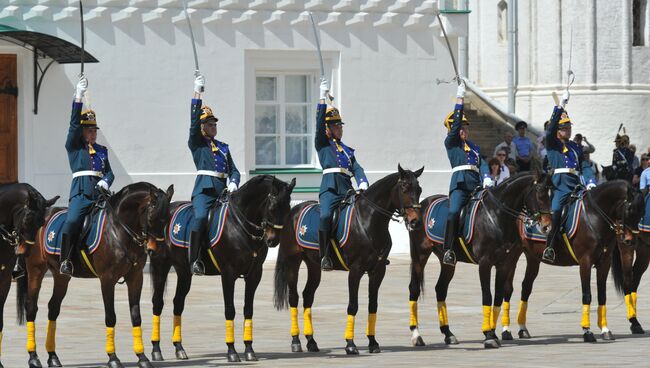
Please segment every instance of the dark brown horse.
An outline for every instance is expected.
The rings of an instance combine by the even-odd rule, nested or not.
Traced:
[[[361,278],[367,271],[369,279],[368,329],[369,349],[371,353],[381,352],[375,336],[375,327],[378,304],[378,292],[386,271],[386,260],[392,245],[388,225],[395,212],[404,219],[409,230],[415,227],[420,221],[419,198],[421,191],[417,178],[421,175],[423,168],[415,172],[398,167],[398,172],[389,175],[378,181],[356,197],[347,244],[339,253],[341,261],[334,269],[349,271],[348,276],[349,301],[347,311],[348,316],[345,337],[347,345],[345,349],[347,354],[358,354],[358,350],[354,342],[354,332],[355,316],[358,310],[358,291]],[[291,347],[293,352],[302,352],[299,336],[298,317],[298,276],[301,263],[305,261],[308,271],[308,277],[303,293],[304,321],[304,333],[307,340],[307,348],[311,353],[319,350],[313,335],[311,309],[316,291],[320,283],[321,273],[319,250],[303,248],[297,243],[295,233],[299,216],[303,208],[315,202],[309,201],[292,208],[289,222],[282,233],[279,252],[275,271],[275,290],[274,303],[277,309],[291,308]]]
[[[289,214],[291,193],[295,185],[295,178],[289,184],[268,175],[254,176],[240,188],[229,196],[227,215],[221,237],[216,246],[204,251],[202,256],[206,265],[206,275],[221,275],[221,280],[225,307],[227,356],[229,362],[241,361],[234,347],[234,321],[235,314],[234,297],[235,283],[238,278],[243,277],[245,281],[244,328],[245,360],[250,361],[258,360],[252,347],[253,337],[253,326],[252,321],[254,296],[262,276],[262,267],[268,251],[268,247],[279,243],[279,231]],[[167,247],[161,247],[151,258],[151,274],[153,285],[153,326],[151,339],[153,346],[152,356],[155,361],[163,360],[160,345],[160,317],[163,309],[165,285],[170,268],[174,267],[177,277],[177,284],[174,299],[173,322],[174,330],[172,341],[175,347],[177,359],[189,359],[182,345],[181,322],[186,297],[190,289],[192,277],[187,249],[172,245],[167,231]],[[189,202],[174,202],[170,208],[170,216],[180,206]]]
[[[153,367],[144,353],[139,305],[143,279],[143,270],[147,257],[147,251],[155,251],[158,242],[164,241],[164,228],[167,222],[170,200],[173,194],[173,186],[169,187],[166,192],[148,183],[141,182],[129,185],[105,200],[106,222],[103,228],[101,242],[95,253],[87,254],[78,251],[73,257],[74,271],[73,277],[88,278],[99,278],[105,310],[106,336],[106,351],[109,357],[108,366],[112,368],[123,367],[115,352],[114,333],[116,318],[114,307],[115,285],[122,277],[127,284],[131,319],[133,328],[134,350],[139,359],[138,366],[144,368]],[[59,256],[46,253],[43,234],[38,238],[39,248],[32,252],[26,259],[28,283],[27,288],[18,288],[19,298],[27,293],[24,306],[27,314],[27,348],[29,355],[29,367],[42,367],[36,351],[35,336],[35,320],[37,312],[37,302],[43,277],[49,269],[54,279],[53,293],[48,305],[48,319],[46,341],[46,349],[49,355],[48,366],[62,367],[55,348],[56,321],[71,278],[59,274]],[[65,208],[52,208],[47,213],[47,220]]]
[[[565,234],[556,238],[556,259],[552,266],[579,266],[582,291],[582,317],[581,324],[584,342],[596,342],[596,338],[590,329],[590,307],[592,296],[590,288],[592,266],[596,268],[598,300],[598,325],[601,329],[603,340],[613,340],[614,336],[607,326],[606,315],[606,283],[612,259],[612,252],[618,242],[629,241],[634,238],[630,229],[636,229],[644,210],[643,195],[626,181],[617,180],[604,183],[586,193],[575,236],[570,241]],[[546,244],[522,239],[523,250],[527,261],[525,276],[522,284],[521,299],[517,318],[520,338],[530,338],[530,334],[526,326],[526,315],[529,297],[542,260],[541,256]],[[505,299],[508,303],[512,294],[511,289]],[[504,318],[510,319],[504,312]]]
[[[539,222],[544,226],[550,226],[548,191],[551,184],[546,175],[525,173],[513,176],[494,188],[488,189],[479,201],[471,243],[455,252],[459,255],[458,261],[478,265],[482,292],[484,347],[489,348],[497,348],[500,344],[494,331],[507,285],[508,278],[521,254],[518,235],[515,225],[517,218],[524,216],[530,221]],[[432,251],[438,258],[442,267],[435,287],[440,328],[446,344],[457,344],[458,340],[450,330],[446,302],[448,289],[456,268],[442,263],[443,250],[442,245],[429,239],[423,226],[410,233],[411,261],[411,280],[409,285],[410,315],[410,326],[413,346],[423,346],[424,342],[419,332],[417,302],[424,285],[424,269]],[[426,219],[428,210],[432,202],[447,197],[440,194],[425,198],[421,203],[421,215]],[[491,293],[490,282],[492,266],[496,268],[494,301]]]
[[[38,230],[44,223],[46,210],[58,200],[58,196],[47,201],[32,185],[22,183],[0,184],[0,345],[2,340],[4,305],[11,286],[12,270],[17,259],[16,254],[20,252],[20,256],[34,244]],[[22,322],[24,318],[23,308],[18,308],[18,321]],[[18,277],[17,283],[25,283],[25,277]],[[20,263],[18,267],[24,267]],[[20,299],[17,304],[21,304]]]

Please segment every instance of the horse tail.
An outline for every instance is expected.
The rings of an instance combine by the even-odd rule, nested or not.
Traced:
[[[280,244],[277,260],[276,261],[274,277],[274,305],[277,310],[287,309],[289,304],[288,297],[289,292],[288,275],[288,263],[283,251],[283,244]]]
[[[618,244],[613,247],[612,255],[611,270],[611,274],[612,274],[615,287],[618,293],[622,295],[624,294],[623,285],[623,269],[621,260],[621,256]]]
[[[17,321],[18,325],[24,325],[26,320],[25,316],[26,314],[26,305],[28,286],[28,269],[25,261],[23,257],[19,257],[18,262],[20,262],[24,270],[24,275],[16,280],[17,291],[16,294],[16,303]]]

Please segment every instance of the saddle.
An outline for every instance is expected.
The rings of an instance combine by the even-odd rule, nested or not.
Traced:
[[[89,214],[85,216],[83,226],[79,236],[77,244],[75,244],[75,252],[79,252],[83,250],[90,254],[94,253],[98,248],[101,242],[102,237],[107,215],[106,209],[101,206],[94,206],[91,210]],[[42,236],[41,243],[47,253],[59,255],[61,246],[62,238],[61,231],[67,217],[67,210],[63,210],[54,214],[49,220],[41,232]]]
[[[194,217],[194,212],[190,201],[179,206],[173,213],[166,231],[172,245],[183,248],[189,248],[191,229],[191,224]],[[227,201],[217,200],[213,206],[209,211],[208,216],[208,242],[207,247],[215,247],[220,240],[229,210],[229,206]]]
[[[330,233],[330,237],[336,241],[337,229],[341,216],[342,210],[348,206],[353,205],[356,200],[356,192],[350,189],[345,195],[345,197],[340,201],[338,206],[334,209],[333,214],[331,220]]]

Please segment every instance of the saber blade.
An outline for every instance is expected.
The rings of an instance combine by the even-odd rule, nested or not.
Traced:
[[[84,23],[83,8],[82,1],[80,0],[79,3],[80,18],[81,36],[81,47],[80,68],[81,66],[80,76],[84,76],[84,68],[85,46],[85,36]]]
[[[321,78],[325,77],[324,65],[323,60],[317,28],[311,12],[309,12],[309,15],[312,26],[313,31],[319,58],[320,66]]]
[[[456,76],[456,80],[459,85],[461,84],[461,79],[458,70],[456,62],[450,43],[445,29],[442,21],[440,17],[439,11],[436,15],[436,16],[440,25],[443,35],[445,39],[448,50],[449,51],[454,70]]]
[[[193,52],[195,67],[195,74],[198,75],[199,73],[199,65],[194,35],[187,8],[187,4],[186,1],[183,1],[184,11],[185,18],[188,25],[191,40],[192,44]]]

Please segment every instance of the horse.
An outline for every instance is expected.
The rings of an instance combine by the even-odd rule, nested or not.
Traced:
[[[164,241],[164,228],[167,221],[170,201],[173,195],[173,185],[168,188],[166,192],[149,183],[139,182],[127,186],[109,197],[110,193],[103,193],[101,201],[105,207],[105,222],[99,231],[101,237],[95,252],[91,254],[80,248],[73,257],[74,271],[73,277],[88,278],[99,278],[104,303],[106,331],[106,351],[109,357],[108,366],[112,368],[119,368],[123,367],[115,352],[114,331],[116,320],[114,305],[115,285],[122,277],[127,284],[133,337],[133,348],[139,360],[137,365],[142,368],[154,367],[144,353],[142,338],[141,319],[139,306],[143,280],[143,270],[147,257],[147,252],[155,251],[158,243]],[[52,273],[54,282],[52,295],[48,304],[48,318],[45,347],[48,353],[48,366],[55,367],[62,366],[56,351],[56,321],[71,278],[59,273],[59,256],[46,251],[46,239],[56,235],[52,233],[45,234],[45,228],[41,228],[40,235],[38,239],[39,249],[26,257],[26,267],[28,284],[18,288],[19,300],[24,300],[23,306],[27,316],[27,350],[29,354],[29,367],[42,367],[36,351],[35,334],[35,320],[38,308],[37,302],[43,277],[48,270]],[[66,208],[56,207],[47,211],[46,218],[48,223]]]
[[[234,346],[234,322],[235,312],[234,299],[235,281],[242,276],[245,281],[244,330],[245,358],[248,362],[258,360],[252,346],[253,338],[253,326],[252,321],[254,296],[262,276],[262,268],[269,246],[279,243],[279,233],[290,210],[290,197],[295,184],[295,178],[288,184],[269,175],[259,175],[248,180],[240,189],[229,195],[227,203],[227,214],[220,237],[216,246],[202,251],[207,275],[221,275],[221,280],[225,305],[227,357],[229,362],[239,362],[240,358]],[[163,357],[160,347],[160,320],[164,304],[164,294],[167,277],[171,267],[175,269],[177,277],[176,293],[174,298],[173,341],[177,359],[186,360],[188,356],[182,344],[181,324],[186,297],[190,289],[192,277],[187,248],[179,247],[172,244],[171,239],[176,224],[169,223],[166,233],[166,247],[161,247],[151,258],[151,273],[153,289],[153,325],[151,341],[153,346],[152,357],[154,361],[162,361]],[[182,206],[189,205],[188,202],[173,202],[170,207],[170,217]]]
[[[601,330],[601,339],[606,340],[615,340],[614,336],[607,326],[606,313],[606,282],[612,260],[612,254],[617,242],[629,241],[633,240],[633,233],[628,229],[636,229],[643,212],[644,203],[642,194],[629,183],[621,179],[604,183],[583,193],[583,209],[579,214],[574,236],[571,241],[566,233],[558,233],[555,262],[549,265],[558,266],[579,266],[582,292],[582,315],[581,324],[583,341],[592,343],[597,341],[590,329],[590,305],[592,297],[590,287],[592,266],[596,268],[597,288],[598,297],[597,324]],[[526,258],[526,269],[522,286],[521,297],[517,319],[519,326],[518,336],[525,339],[531,336],[526,326],[527,308],[534,281],[537,276],[545,243],[522,238],[520,243]],[[509,302],[513,290],[509,291],[504,299]],[[509,320],[504,311],[503,318]]]
[[[0,224],[0,352],[4,322],[3,316],[4,306],[11,286],[12,276],[12,270],[17,259],[17,252],[20,257],[35,243],[38,230],[44,222],[46,210],[58,200],[59,196],[47,200],[34,188],[30,185],[25,183],[0,184]],[[18,319],[19,324],[24,318],[23,308],[18,308]],[[16,281],[21,284],[25,282],[25,277],[18,277]],[[19,263],[17,267],[23,267]],[[19,299],[17,304],[22,303]]]
[[[420,214],[418,210],[421,191],[417,178],[422,174],[424,167],[416,171],[404,170],[398,164],[398,172],[384,177],[356,196],[353,203],[351,219],[348,236],[345,247],[339,250],[336,245],[331,245],[340,262],[335,265],[335,269],[348,271],[348,281],[349,301],[347,309],[347,324],[345,332],[346,346],[345,350],[348,355],[355,355],[359,353],[354,341],[354,331],[355,317],[358,310],[358,291],[361,278],[367,271],[369,279],[369,294],[367,335],[370,353],[380,353],[380,348],[375,336],[375,328],[378,304],[378,292],[386,271],[387,257],[392,245],[388,225],[390,220],[395,218],[394,212],[405,221],[408,231],[414,228],[420,220]],[[298,299],[297,284],[300,265],[304,261],[308,270],[308,278],[303,292],[304,328],[308,351],[315,352],[320,350],[314,338],[311,309],[316,291],[320,283],[321,273],[319,250],[301,247],[296,238],[300,214],[306,207],[314,205],[315,201],[309,201],[292,207],[289,222],[281,234],[280,245],[275,270],[274,304],[277,310],[291,308],[291,352],[302,352],[298,322]]]
[[[548,190],[551,184],[548,176],[536,172],[516,174],[494,188],[487,189],[476,196],[478,202],[475,217],[475,222],[471,242],[466,245],[463,239],[458,239],[464,251],[457,251],[459,261],[478,265],[482,292],[484,348],[498,348],[500,344],[494,330],[503,300],[508,278],[521,254],[518,244],[518,235],[515,224],[517,218],[524,216],[531,222],[537,222],[546,227],[550,226],[551,221],[548,203]],[[410,238],[411,273],[409,292],[411,342],[415,346],[425,346],[424,341],[419,332],[417,302],[424,287],[424,269],[432,251],[438,258],[442,267],[435,287],[440,328],[446,344],[458,344],[458,339],[450,330],[446,303],[447,291],[455,272],[455,267],[441,263],[444,252],[441,246],[444,238],[434,240],[428,235],[424,226],[434,227],[436,218],[434,222],[420,227],[409,234]],[[441,195],[434,195],[424,199],[421,203],[421,215],[427,222],[430,208],[448,197]],[[490,281],[492,267],[496,267],[494,302],[491,294]],[[504,312],[508,311],[509,305],[504,304]],[[470,208],[465,209],[468,217]]]

